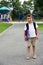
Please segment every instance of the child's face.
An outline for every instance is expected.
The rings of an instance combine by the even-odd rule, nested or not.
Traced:
[[[27,20],[30,24],[32,21],[32,16],[27,16]]]

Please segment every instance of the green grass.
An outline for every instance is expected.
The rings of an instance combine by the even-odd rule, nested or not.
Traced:
[[[38,24],[38,28],[39,30],[43,30],[43,24]]]
[[[10,23],[0,23],[0,33],[1,33],[5,30],[10,26],[13,24]],[[39,30],[43,30],[43,24],[38,24],[38,28]]]
[[[0,33],[1,33],[5,30],[10,26],[13,24],[7,23],[0,23]]]

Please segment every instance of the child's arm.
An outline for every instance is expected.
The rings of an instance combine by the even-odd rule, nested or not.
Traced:
[[[24,39],[26,39],[26,33],[24,29]]]
[[[25,24],[24,33],[24,40],[26,37],[26,26]]]
[[[36,22],[36,39],[38,39],[39,34],[38,30],[38,26]]]

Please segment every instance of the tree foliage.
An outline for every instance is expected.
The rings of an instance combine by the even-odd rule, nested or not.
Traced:
[[[34,7],[37,12],[38,12],[39,16],[43,16],[43,0],[34,0],[34,4],[35,6]]]
[[[2,0],[0,3],[0,7],[7,6],[7,8],[9,4],[10,3],[4,0]]]
[[[0,3],[0,7],[5,6],[14,8],[13,9],[13,11],[11,13],[13,19],[17,18],[19,13],[22,13],[20,14],[24,13],[25,14],[30,13],[30,10],[38,11],[36,12],[41,16],[43,16],[43,0],[32,0],[24,1],[24,2],[21,6],[21,2],[18,0],[7,0],[9,1],[5,0],[2,0]],[[32,4],[32,2],[33,2],[33,3]],[[34,6],[33,7],[33,5],[34,5]]]

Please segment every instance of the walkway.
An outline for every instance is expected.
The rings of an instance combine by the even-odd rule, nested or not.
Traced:
[[[9,28],[1,35],[0,36],[0,65],[43,65],[43,31],[39,31],[39,39],[37,45],[37,57],[38,55],[37,59],[33,60],[35,59],[26,60],[25,56],[26,58],[26,42],[24,40],[24,34],[23,36],[24,32],[24,24],[14,24]],[[31,51],[31,53],[32,53],[32,52]]]

